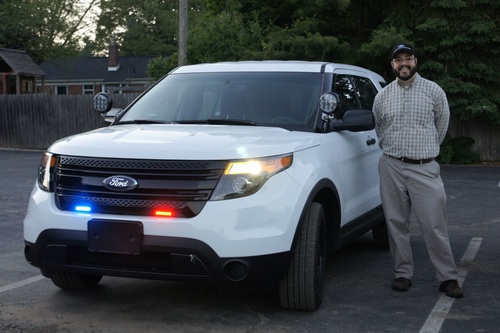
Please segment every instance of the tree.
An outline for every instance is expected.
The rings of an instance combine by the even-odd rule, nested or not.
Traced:
[[[145,0],[141,1],[133,0],[101,0],[101,13],[97,22],[96,39],[96,43],[101,49],[105,49],[110,37],[114,37],[121,46],[120,51],[123,56],[168,56],[177,51],[178,17],[178,0]]]
[[[244,59],[284,59],[319,60],[354,63],[356,59],[356,47],[370,37],[370,32],[383,21],[380,9],[380,0],[331,1],[327,0],[293,0],[285,1],[273,0],[229,1],[203,0],[201,2],[205,18],[202,23],[192,27],[194,41],[190,45],[189,51],[202,54],[205,59],[217,54],[215,58]],[[222,43],[225,47],[219,47],[215,50],[210,50],[210,45],[218,45]],[[198,42],[205,46],[200,48],[204,52],[198,52]]]
[[[342,62],[364,66],[382,74],[388,81],[393,78],[389,63],[389,51],[396,42],[405,41],[413,43],[417,49],[419,70],[423,75],[438,82],[447,92],[452,110],[458,119],[467,119],[478,116],[484,116],[500,125],[500,74],[497,70],[500,52],[499,13],[500,3],[496,0],[415,0],[409,3],[393,0],[344,0],[340,1],[322,0],[224,0],[189,0],[188,58],[190,63],[254,59],[291,59]],[[0,4],[0,46],[26,50],[38,63],[48,57],[79,54],[92,55],[106,51],[110,37],[114,37],[121,46],[121,54],[125,56],[158,56],[150,71],[157,78],[176,66],[178,35],[178,0],[3,0]],[[95,24],[95,39],[92,35],[90,24]],[[95,8],[102,10],[97,18]]]
[[[410,7],[395,0],[387,8],[385,22],[373,32],[371,40],[362,46],[362,59],[376,59],[373,65],[367,62],[363,64],[385,75],[387,80],[394,78],[389,70],[389,56],[387,52],[397,41],[409,41],[416,46],[419,70],[423,75],[438,82],[447,93],[451,109],[457,119],[464,120],[479,116],[484,116],[500,125],[500,75],[497,70],[499,64],[500,46],[499,12],[500,4],[495,0],[421,0],[410,3]],[[379,64],[384,64],[387,69],[382,71]],[[399,8],[402,4],[406,8]]]
[[[233,61],[245,59],[255,59],[255,51],[260,51],[262,48],[261,42],[264,29],[257,22],[250,19],[248,17],[244,18],[242,14],[236,11],[223,11],[215,15],[207,15],[200,12],[197,16],[197,20],[189,20],[194,22],[189,29],[188,48],[190,63],[225,61]]]
[[[21,0],[5,0],[0,3],[0,46],[7,48],[26,50],[36,62],[40,62],[49,57],[56,56],[73,55],[78,53],[81,48],[80,42],[87,33],[90,26],[92,16],[99,0]]]
[[[497,69],[500,64],[498,60],[500,55],[499,3],[495,1],[433,0],[424,9],[425,19],[416,25],[416,35],[415,42],[422,46],[425,56],[422,68],[447,91],[454,114],[463,120],[484,115],[500,125],[500,112],[498,108],[500,100],[500,74]]]

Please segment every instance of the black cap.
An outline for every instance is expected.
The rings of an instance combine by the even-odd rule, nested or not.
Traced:
[[[406,52],[412,55],[415,55],[413,48],[411,45],[403,43],[402,43],[395,46],[392,51],[392,55],[391,59],[392,59],[400,52]]]

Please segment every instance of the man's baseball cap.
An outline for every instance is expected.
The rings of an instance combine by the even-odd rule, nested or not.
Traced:
[[[393,48],[392,53],[391,59],[392,59],[400,52],[406,52],[412,55],[415,55],[413,48],[411,45],[403,43],[397,45]]]

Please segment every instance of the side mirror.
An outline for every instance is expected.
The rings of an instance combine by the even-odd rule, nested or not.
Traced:
[[[346,130],[354,132],[365,131],[371,130],[375,128],[375,119],[372,110],[349,110],[345,112],[342,120],[338,120],[331,122],[331,127],[329,128],[333,131],[337,131]]]

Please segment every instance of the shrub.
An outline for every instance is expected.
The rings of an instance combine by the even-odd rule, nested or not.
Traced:
[[[467,137],[463,137],[451,138],[448,134],[444,140],[441,146],[440,150],[440,154],[438,158],[439,162],[445,164],[473,164],[479,162],[481,156],[476,152],[472,151],[469,147],[475,143],[474,139]]]

